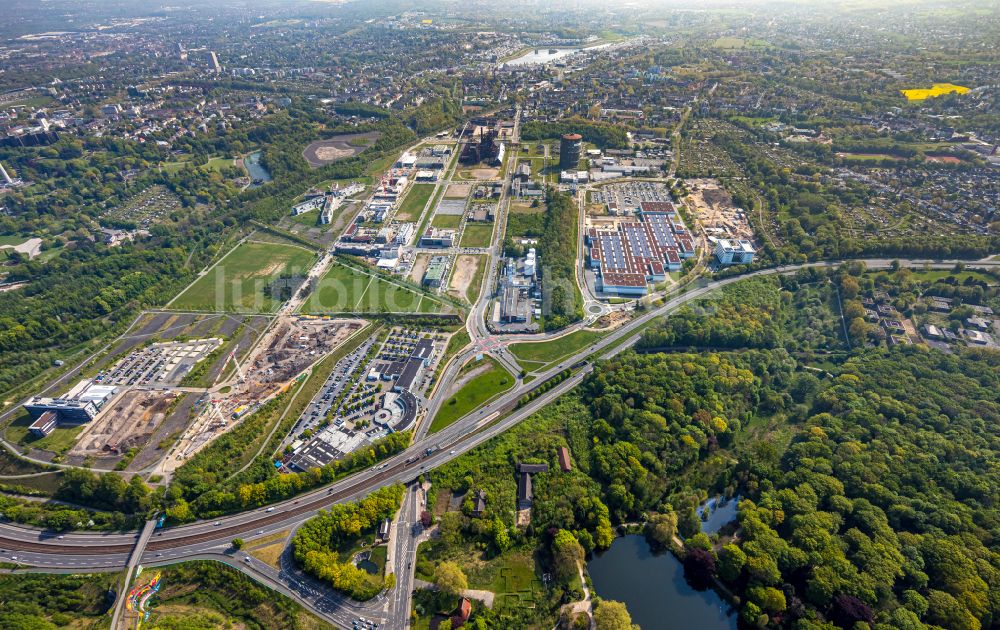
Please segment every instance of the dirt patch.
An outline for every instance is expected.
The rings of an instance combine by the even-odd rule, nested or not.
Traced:
[[[416,255],[414,262],[409,278],[410,280],[419,284],[422,282],[423,276],[428,266],[431,255],[432,254],[422,253]]]
[[[317,168],[356,155],[375,143],[379,136],[380,132],[371,132],[362,134],[349,134],[337,136],[324,140],[314,142],[308,145],[303,152],[303,156],[312,168]]]
[[[753,232],[744,210],[736,207],[729,193],[715,179],[695,179],[688,182],[691,192],[684,200],[693,209],[698,220],[708,235],[720,238],[732,238],[753,240]]]
[[[449,285],[448,293],[453,296],[462,300],[467,299],[467,293],[472,280],[476,274],[477,269],[480,261],[480,257],[476,255],[459,255],[456,260]]]
[[[447,188],[444,197],[446,198],[453,199],[466,198],[472,192],[472,185],[468,184],[450,184]]]
[[[619,311],[614,311],[603,315],[597,319],[593,327],[594,330],[606,331],[615,329],[631,320],[627,312]]]
[[[469,171],[472,177],[477,180],[483,181],[492,179],[497,177],[499,173],[499,169],[495,168],[476,168]]]
[[[145,446],[157,427],[165,418],[177,396],[176,392],[162,392],[137,390],[126,392],[113,405],[87,426],[70,453],[71,455],[100,457],[117,456],[131,448]]]
[[[926,160],[930,162],[953,164],[961,164],[962,160],[954,156],[944,155],[927,155]]]
[[[192,418],[192,411],[201,396],[197,394],[187,394],[181,398],[180,402],[174,406],[174,410],[156,429],[145,445],[128,466],[126,471],[140,471],[152,465],[161,459],[187,426]]]
[[[527,527],[531,522],[531,512],[530,508],[528,509],[517,510],[516,521],[516,527]]]

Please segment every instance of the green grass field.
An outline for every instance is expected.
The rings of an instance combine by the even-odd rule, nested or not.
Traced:
[[[232,158],[224,157],[212,157],[203,167],[204,169],[218,172],[226,167],[233,166],[234,162]]]
[[[601,337],[602,333],[586,330],[578,330],[571,333],[549,341],[541,342],[526,342],[511,344],[509,348],[525,369],[537,369],[539,364],[544,365],[553,363],[584,348]]]
[[[230,157],[211,157],[208,162],[200,167],[203,170],[209,170],[219,172],[225,167],[234,166],[234,160]],[[167,173],[174,174],[181,170],[190,163],[189,160],[184,160],[164,162],[160,164],[160,168]]]
[[[36,437],[27,430],[33,421],[27,413],[23,413],[6,429],[6,439],[20,445],[61,454],[69,450],[76,442],[79,435],[87,425],[72,425],[58,426],[47,436],[40,438]]]
[[[484,224],[480,223],[468,223],[464,229],[460,244],[461,247],[488,247],[492,239],[494,227],[493,223]]]
[[[246,242],[240,245],[229,253],[171,303],[170,308],[181,310],[213,311],[274,312],[281,304],[265,291],[265,287],[282,273],[306,273],[314,261],[316,255],[302,247],[273,243]]]
[[[411,188],[403,200],[397,213],[398,220],[412,220],[418,218],[435,188],[435,184],[413,184]]]
[[[488,363],[490,367],[467,382],[453,395],[444,403],[435,416],[430,428],[430,433],[434,433],[443,429],[458,419],[473,411],[494,397],[514,386],[515,378],[492,357],[487,357],[482,360]]]
[[[455,215],[435,214],[431,221],[431,225],[438,228],[451,229],[458,228],[461,223],[462,217],[461,215]]]
[[[16,246],[28,240],[28,237],[26,237],[15,235],[0,235],[0,246]]]
[[[335,263],[321,280],[301,308],[303,313],[326,314],[352,312],[413,312],[436,313],[443,309],[443,304],[406,286],[399,285],[375,275],[340,264]]]

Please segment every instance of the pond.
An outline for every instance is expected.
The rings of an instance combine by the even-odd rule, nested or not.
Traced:
[[[670,553],[654,554],[643,536],[631,535],[616,539],[609,550],[597,556],[588,563],[588,571],[592,579],[595,592],[601,598],[625,603],[633,621],[645,630],[696,628],[700,630],[734,630],[737,626],[737,617],[727,604],[713,590],[697,591],[687,583],[681,562]]]
[[[717,532],[726,525],[734,521],[737,517],[737,508],[741,497],[738,495],[729,499],[722,497],[714,497],[707,500],[697,510],[697,514],[702,521],[701,531],[707,534],[712,534]]]
[[[250,154],[244,158],[244,165],[252,181],[250,187],[253,188],[260,186],[267,182],[271,181],[272,177],[268,170],[260,164],[261,152],[257,151]]]

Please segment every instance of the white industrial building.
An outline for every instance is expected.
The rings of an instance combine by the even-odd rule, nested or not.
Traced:
[[[721,239],[717,241],[714,253],[720,264],[727,265],[750,264],[753,260],[756,252],[751,242],[743,239],[735,240]]]

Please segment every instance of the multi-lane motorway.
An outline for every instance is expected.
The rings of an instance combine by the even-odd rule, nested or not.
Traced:
[[[753,276],[789,273],[811,266],[835,266],[839,261],[774,268],[689,286],[687,291],[676,295],[537,376],[529,385],[519,381],[514,388],[432,436],[421,436],[412,446],[380,466],[284,502],[211,521],[158,530],[150,539],[140,559],[145,566],[206,557],[220,559],[293,598],[333,624],[349,628],[359,615],[392,627],[405,627],[415,547],[412,526],[418,519],[418,493],[408,490],[397,526],[394,564],[398,588],[364,605],[336,595],[292,569],[279,570],[229,550],[232,538],[250,539],[292,529],[331,504],[356,500],[383,486],[399,482],[410,483],[423,472],[447,462],[508,429],[581,382],[591,370],[589,357],[609,358],[635,343],[643,326],[690,301],[702,298],[726,285]],[[119,569],[124,567],[137,542],[138,533],[118,534],[78,533],[59,535],[4,523],[0,525],[0,560],[48,571],[86,571]],[[1000,260],[967,261],[903,260],[899,264],[909,267],[951,268],[960,261],[968,267],[1000,267]],[[517,401],[528,392],[574,365],[574,374],[528,404],[518,408]],[[864,259],[869,268],[886,268],[892,264],[889,259]],[[425,454],[428,448],[436,449],[429,456]]]

